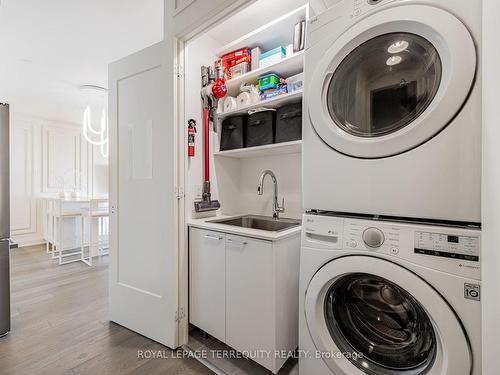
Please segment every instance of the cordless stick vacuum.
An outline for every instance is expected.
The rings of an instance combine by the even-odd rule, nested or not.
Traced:
[[[194,202],[195,212],[203,212],[214,211],[220,208],[220,204],[218,200],[211,200],[210,175],[210,167],[209,163],[210,157],[210,122],[213,121],[218,101],[226,95],[227,91],[222,69],[219,64],[216,75],[211,67],[202,66],[201,71],[202,86],[201,95],[203,103],[204,147],[204,175],[202,200]]]

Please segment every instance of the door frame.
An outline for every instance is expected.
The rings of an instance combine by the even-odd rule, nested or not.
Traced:
[[[178,346],[187,345],[189,336],[188,330],[189,326],[189,261],[188,230],[185,212],[186,170],[188,163],[188,158],[185,151],[187,139],[185,128],[186,121],[185,114],[185,82],[184,69],[186,58],[186,45],[191,41],[243,9],[257,0],[229,0],[221,1],[219,5],[214,7],[206,0],[192,1],[181,9],[175,9],[175,2],[166,0],[164,10],[165,14],[164,21],[165,26],[164,41],[166,49],[165,53],[167,58],[172,52],[174,70],[173,105],[174,111],[173,115],[175,136],[177,140],[175,154],[175,163],[177,167],[176,182],[177,201],[176,206],[178,218],[176,223],[178,254],[177,260],[178,264]],[[192,15],[196,6],[203,9],[197,12],[204,15],[193,21]]]

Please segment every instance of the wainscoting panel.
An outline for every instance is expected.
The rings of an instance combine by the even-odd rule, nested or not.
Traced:
[[[11,237],[22,246],[26,246],[43,242],[43,228],[42,207],[38,198],[42,195],[49,196],[55,196],[64,190],[78,193],[83,196],[95,194],[102,195],[107,194],[107,160],[99,156],[95,157],[98,152],[98,148],[90,145],[84,139],[79,125],[46,120],[31,116],[18,114],[14,112],[11,116],[11,220]],[[96,192],[95,186],[99,187]]]

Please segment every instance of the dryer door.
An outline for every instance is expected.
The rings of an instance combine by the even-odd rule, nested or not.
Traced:
[[[472,88],[476,70],[476,51],[472,37],[463,23],[446,11],[429,6],[419,5],[403,5],[380,11],[355,24],[327,47],[326,51],[307,82],[308,114],[317,133],[330,147],[346,155],[362,158],[379,158],[397,155],[419,146],[440,132],[459,112]],[[324,44],[312,48],[325,48]]]
[[[469,344],[458,318],[440,294],[422,279],[410,271],[389,261],[365,256],[346,256],[332,261],[324,266],[315,274],[308,287],[305,300],[305,310],[308,329],[318,351],[317,357],[321,357],[335,374],[353,375],[358,374],[412,374],[439,374],[470,375],[472,362]]]

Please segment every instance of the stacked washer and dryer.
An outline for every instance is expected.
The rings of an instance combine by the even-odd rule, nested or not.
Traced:
[[[303,201],[307,211],[303,219],[300,292],[299,370],[302,375],[410,374],[479,375],[481,371],[480,239],[481,119],[481,1],[447,0],[335,0],[330,8],[309,21],[306,49],[303,142]]]

